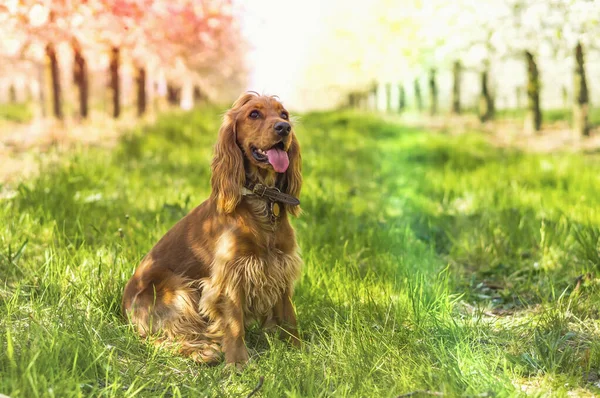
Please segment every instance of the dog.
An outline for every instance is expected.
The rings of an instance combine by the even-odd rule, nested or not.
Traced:
[[[157,336],[154,341],[176,347],[178,352],[200,362],[216,363],[224,356],[226,364],[240,366],[248,361],[249,356],[245,341],[245,328],[249,322],[257,321],[267,328],[277,327],[281,335],[296,346],[300,345],[295,311],[292,301],[295,281],[299,278],[302,263],[295,235],[287,215],[300,215],[299,198],[302,184],[300,147],[288,112],[277,98],[249,92],[241,95],[226,113],[219,131],[211,167],[211,193],[208,199],[190,212],[167,232],[142,260],[123,291],[122,312],[142,337]]]

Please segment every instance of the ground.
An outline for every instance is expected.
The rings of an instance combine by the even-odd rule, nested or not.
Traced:
[[[355,112],[303,114],[297,133],[302,146],[305,183],[301,198],[304,214],[294,222],[305,265],[296,289],[295,301],[304,348],[299,351],[253,328],[246,339],[253,358],[240,375],[221,366],[205,367],[145,343],[123,322],[119,307],[123,288],[141,257],[180,218],[209,194],[209,164],[222,110],[203,108],[192,113],[160,117],[152,126],[130,130],[113,148],[77,147],[62,157],[43,164],[42,171],[20,183],[6,183],[0,190],[0,392],[14,397],[51,396],[247,396],[264,376],[264,382],[255,396],[272,397],[328,396],[395,397],[417,391],[454,396],[590,396],[600,393],[600,281],[597,277],[600,260],[600,156],[596,152],[533,154],[491,145],[482,133],[442,134]]]

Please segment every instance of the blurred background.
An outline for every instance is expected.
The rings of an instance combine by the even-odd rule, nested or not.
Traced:
[[[21,122],[47,120],[80,121],[92,118],[102,120],[152,115],[170,107],[188,109],[201,102],[228,104],[245,89],[277,95],[293,110],[304,111],[351,107],[402,115],[409,121],[436,126],[472,126],[497,119],[491,130],[509,134],[533,134],[543,129],[563,132],[556,142],[588,136],[600,118],[591,107],[600,95],[594,88],[600,86],[600,52],[595,39],[599,33],[600,2],[585,0],[470,0],[448,1],[444,0],[306,1],[179,0],[171,1],[137,0],[4,0],[0,7],[0,119]]]

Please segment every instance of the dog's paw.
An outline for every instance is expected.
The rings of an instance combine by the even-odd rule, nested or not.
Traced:
[[[228,352],[226,352],[225,357],[226,367],[233,367],[239,371],[241,371],[246,364],[249,360],[249,355],[246,347],[242,347],[244,348]]]

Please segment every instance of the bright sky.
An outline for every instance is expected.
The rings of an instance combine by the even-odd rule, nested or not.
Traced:
[[[308,106],[302,98],[307,96],[302,84],[309,60],[308,52],[326,26],[324,19],[326,9],[323,0],[236,0],[242,7],[242,26],[244,34],[251,47],[248,57],[248,64],[250,71],[250,80],[248,89],[261,93],[279,96],[286,106],[293,108],[303,108]]]

